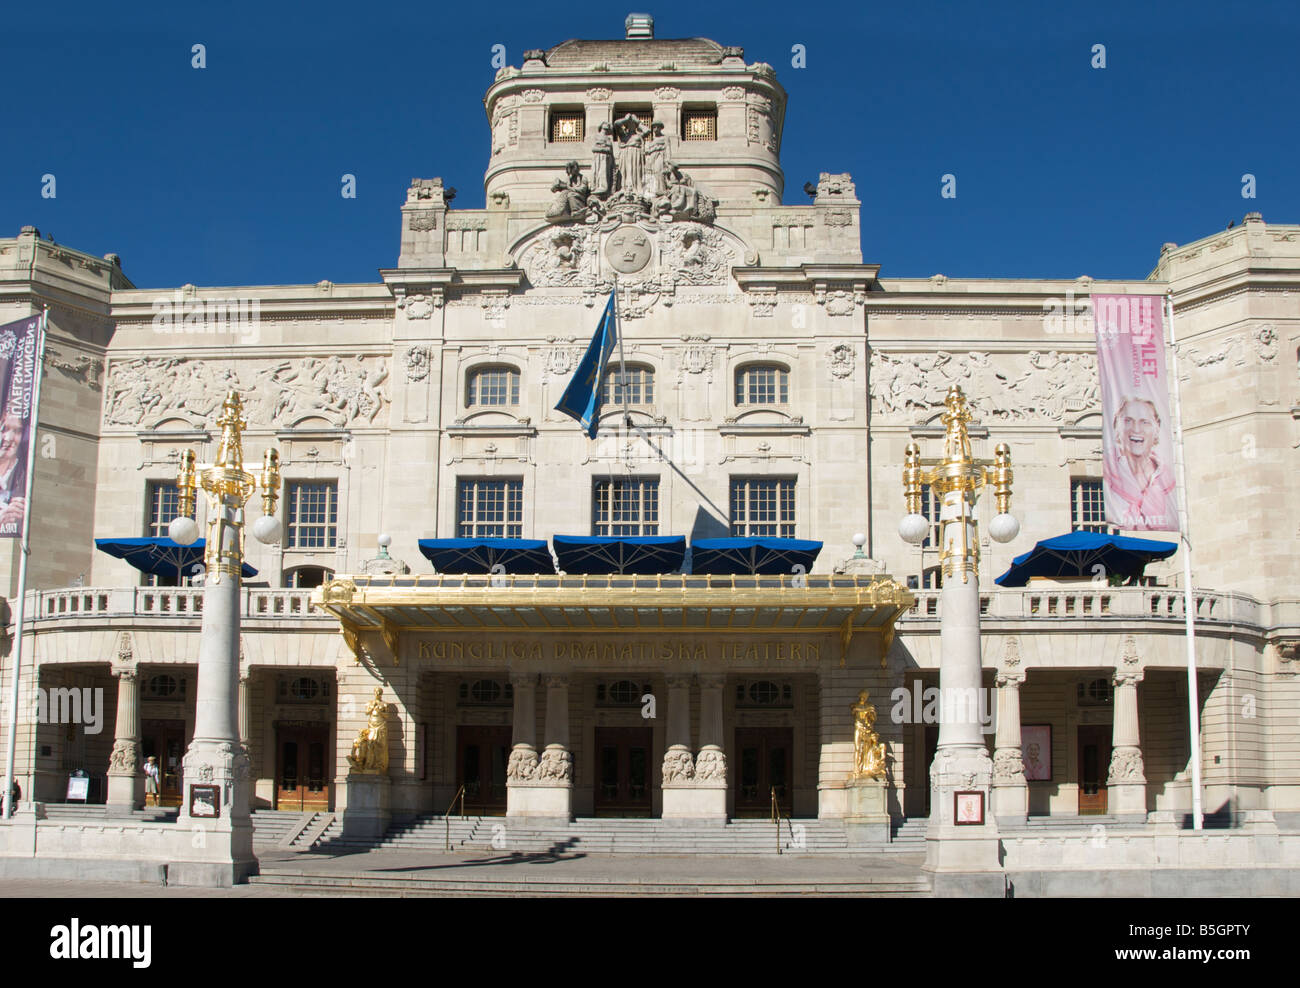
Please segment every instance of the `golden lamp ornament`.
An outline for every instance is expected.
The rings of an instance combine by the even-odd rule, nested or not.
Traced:
[[[254,536],[264,544],[279,541],[281,526],[275,515],[280,485],[279,452],[274,449],[266,450],[261,470],[245,471],[242,448],[242,434],[247,425],[242,416],[242,403],[238,391],[230,390],[224,401],[218,423],[222,431],[215,462],[209,465],[197,465],[194,451],[190,449],[181,453],[178,474],[179,514],[168,526],[169,538],[181,545],[191,545],[198,538],[198,527],[192,517],[197,490],[201,487],[208,497],[209,509],[208,534],[205,550],[205,566],[212,582],[219,582],[223,572],[239,580],[243,565],[242,516],[244,504],[261,489],[263,514],[252,526]]]
[[[945,399],[945,410],[941,418],[945,428],[943,457],[937,460],[922,461],[919,445],[913,440],[906,448],[903,475],[904,494],[908,513],[900,522],[899,534],[908,543],[919,545],[929,536],[931,521],[921,514],[923,485],[930,485],[940,504],[940,560],[945,578],[961,571],[962,582],[967,582],[970,574],[977,574],[979,553],[973,511],[980,490],[992,487],[998,512],[989,525],[989,536],[1001,544],[1012,540],[1019,534],[1020,524],[1010,513],[1012,474],[1009,445],[998,443],[993,461],[972,457],[968,428],[972,416],[960,386],[952,385]]]

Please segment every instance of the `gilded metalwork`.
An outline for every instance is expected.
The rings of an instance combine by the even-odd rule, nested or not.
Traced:
[[[274,516],[279,495],[280,476],[278,450],[266,450],[261,470],[255,473],[244,470],[242,434],[247,424],[242,415],[242,403],[238,391],[232,390],[227,393],[218,422],[222,429],[215,462],[210,465],[197,465],[194,450],[186,450],[181,453],[177,479],[180,515],[186,517],[193,515],[197,490],[201,488],[208,497],[209,517],[204,563],[213,583],[218,583],[223,573],[238,581],[241,575],[244,554],[242,508],[261,487],[264,515]],[[233,530],[233,539],[226,545],[227,530]],[[223,508],[232,508],[229,518]]]
[[[922,485],[929,484],[940,501],[940,561],[944,576],[949,578],[960,568],[963,583],[978,572],[979,554],[978,539],[970,539],[971,511],[982,488],[993,488],[999,516],[1009,512],[1013,477],[1009,447],[1004,442],[996,447],[994,460],[976,459],[972,454],[968,426],[972,416],[960,385],[953,385],[948,391],[941,420],[945,427],[943,457],[937,460],[921,458],[919,444],[911,441],[906,448],[902,479],[906,508],[910,515],[921,515]],[[955,524],[960,526],[960,539],[948,539],[948,527]]]
[[[353,773],[361,774],[385,774],[388,769],[388,709],[382,698],[382,687],[376,687],[373,700],[366,707],[367,723],[353,743],[351,752],[347,757]]]
[[[854,719],[854,767],[850,777],[856,779],[884,779],[886,771],[886,744],[879,736],[874,727],[877,717],[876,707],[868,702],[869,692],[864,690],[859,693],[858,702],[852,708]]]

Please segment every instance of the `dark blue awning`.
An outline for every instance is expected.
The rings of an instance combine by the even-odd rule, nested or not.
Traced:
[[[422,539],[418,541],[419,549],[439,573],[459,573],[490,574],[496,566],[504,567],[494,571],[509,574],[539,574],[556,572],[546,540],[495,538],[491,539],[450,538],[446,539]]]
[[[680,571],[685,554],[686,544],[685,536],[610,537],[554,535],[553,544],[560,571],[574,575],[630,574],[647,575],[672,573]]]
[[[695,540],[692,544],[692,574],[722,575],[739,574],[778,575],[809,571],[823,546],[823,542],[786,538],[720,538]]]
[[[1140,576],[1148,561],[1168,558],[1177,551],[1177,543],[1081,531],[1039,541],[1030,551],[1015,557],[1010,568],[995,580],[996,585],[1007,587],[1024,587],[1031,577],[1064,578],[1092,577],[1096,566],[1100,565],[1104,574],[1129,578]]]
[[[183,546],[166,537],[143,537],[145,538],[94,539],[98,549],[123,560],[144,573],[160,577],[191,578],[202,573],[204,564],[205,539],[198,539],[190,545]],[[244,579],[255,577],[258,571],[244,562],[241,572]]]

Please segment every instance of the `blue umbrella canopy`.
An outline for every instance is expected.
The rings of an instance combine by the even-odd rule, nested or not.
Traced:
[[[823,546],[823,542],[786,538],[733,538],[698,539],[692,543],[692,574],[726,575],[735,574],[778,575],[809,571]]]
[[[156,576],[182,578],[194,576],[201,572],[204,564],[205,539],[198,539],[190,545],[183,546],[166,537],[144,537],[140,538],[96,538],[95,542],[98,549],[123,560],[144,573]],[[241,572],[244,579],[255,577],[258,571],[244,562]]]
[[[684,536],[661,536],[619,537],[554,535],[553,544],[560,571],[576,575],[650,575],[678,572],[685,557],[686,541]]]
[[[1023,587],[1033,577],[1064,578],[1094,576],[1094,566],[1101,565],[1106,573],[1127,577],[1140,576],[1148,561],[1168,558],[1177,551],[1177,543],[1081,531],[1075,531],[1064,535],[1040,541],[1028,552],[1015,557],[1009,570],[994,581],[997,585],[1007,587]]]
[[[497,571],[509,574],[537,574],[554,572],[554,564],[546,540],[494,538],[488,539],[451,538],[447,539],[422,539],[418,541],[419,549],[439,573],[461,573],[484,574],[492,573],[497,565],[504,568]]]

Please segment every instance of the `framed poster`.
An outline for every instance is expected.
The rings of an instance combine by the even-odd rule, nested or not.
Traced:
[[[191,784],[189,788],[189,813],[191,817],[217,818],[220,814],[220,787],[216,785],[204,784]]]
[[[1024,725],[1022,729],[1022,757],[1026,781],[1051,781],[1052,775],[1051,752],[1051,725]]]
[[[70,776],[68,780],[65,801],[88,801],[90,779],[88,776]]]
[[[954,825],[984,825],[984,793],[980,791],[954,791]]]

